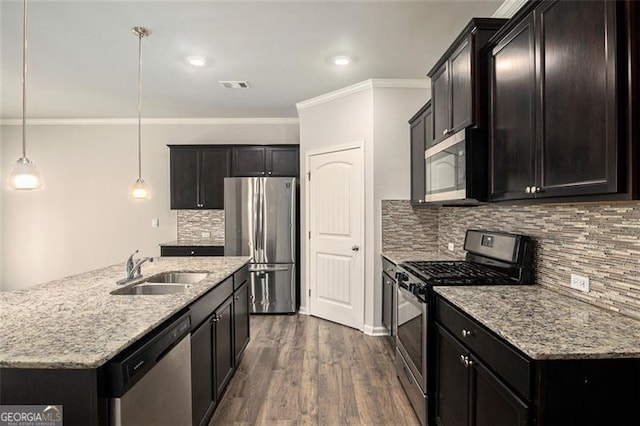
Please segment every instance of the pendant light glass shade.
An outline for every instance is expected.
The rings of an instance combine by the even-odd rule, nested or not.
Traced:
[[[138,173],[138,179],[130,186],[129,197],[133,199],[148,199],[151,195],[150,190],[148,185],[142,177],[141,170],[141,99],[142,101],[141,92],[142,85],[141,68],[142,63],[141,56],[141,44],[142,38],[147,36],[151,33],[149,30],[143,27],[135,27],[131,30],[138,38]]]
[[[143,178],[139,178],[131,185],[129,193],[129,197],[133,199],[145,199],[150,198],[150,190],[148,185]]]
[[[13,190],[36,190],[44,188],[44,182],[41,173],[35,164],[25,157],[20,157],[13,165],[8,175],[6,182],[7,188]]]
[[[23,0],[23,41],[22,64],[22,155],[14,164],[10,170],[6,180],[6,187],[11,190],[38,190],[44,188],[44,182],[41,173],[34,163],[29,160],[26,155],[26,75],[27,27],[27,0]]]

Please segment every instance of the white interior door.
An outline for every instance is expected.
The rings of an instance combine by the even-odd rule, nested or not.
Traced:
[[[309,245],[309,311],[312,315],[327,319],[347,326],[362,330],[364,321],[364,183],[363,148],[361,146],[324,153],[309,156],[308,204],[309,218],[308,228],[310,232]]]

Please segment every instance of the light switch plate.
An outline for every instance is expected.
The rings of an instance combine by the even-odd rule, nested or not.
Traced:
[[[159,219],[157,218],[153,218],[151,222],[151,226],[154,228],[158,228],[159,226]]]
[[[453,243],[448,243],[448,250],[453,252],[455,249],[455,247]]]
[[[589,292],[590,284],[590,282],[589,277],[571,273],[571,288],[585,292]]]
[[[204,238],[209,238],[211,237],[211,233],[209,232],[201,232],[201,237]]]

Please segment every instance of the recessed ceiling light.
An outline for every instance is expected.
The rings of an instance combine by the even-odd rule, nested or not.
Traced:
[[[206,59],[202,57],[196,56],[191,56],[186,58],[188,62],[192,65],[197,67],[201,67],[205,65],[206,63]]]
[[[332,57],[332,61],[335,65],[340,66],[345,66],[351,63],[351,58],[348,57],[348,56],[340,55],[342,56],[337,56],[333,58]]]

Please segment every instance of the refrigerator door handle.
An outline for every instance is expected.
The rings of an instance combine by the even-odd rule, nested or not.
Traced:
[[[249,268],[249,272],[271,272],[286,271],[288,270],[290,265],[284,266],[279,267],[279,266],[270,267],[256,266],[251,266],[250,264]]]

